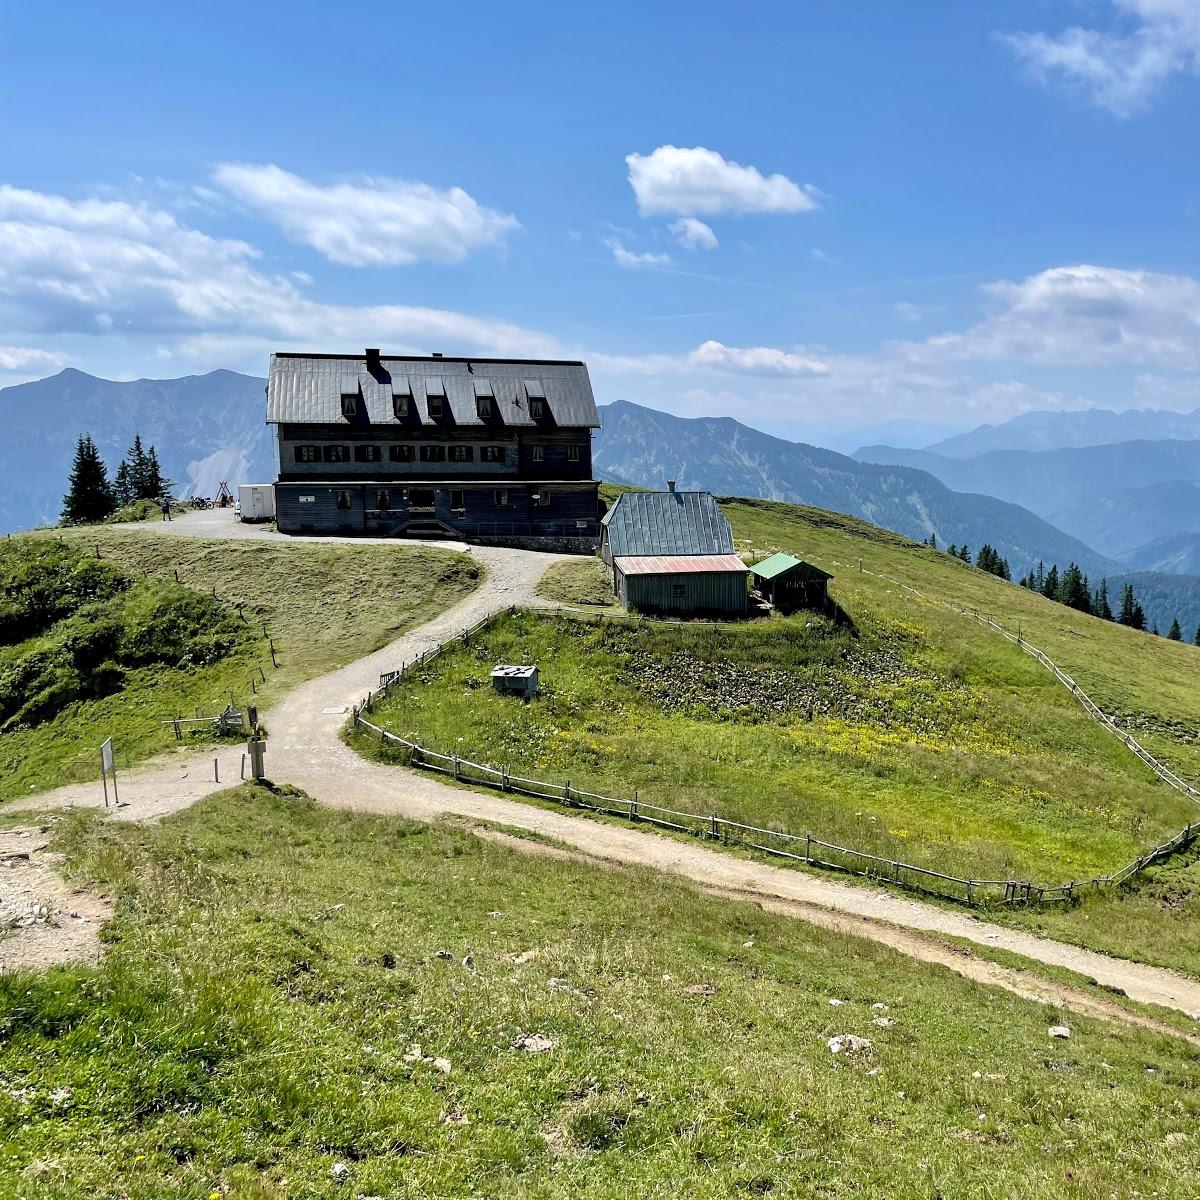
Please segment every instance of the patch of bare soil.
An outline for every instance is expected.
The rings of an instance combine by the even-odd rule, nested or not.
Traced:
[[[101,956],[100,928],[111,912],[111,904],[103,898],[71,887],[58,872],[63,856],[48,851],[49,824],[0,830],[0,971],[39,969],[69,963],[95,963]]]

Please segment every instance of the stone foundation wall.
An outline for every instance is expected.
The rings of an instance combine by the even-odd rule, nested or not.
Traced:
[[[599,539],[595,536],[544,536],[499,535],[495,536],[478,536],[467,539],[473,544],[508,547],[534,551],[585,555],[592,556],[596,550]]]

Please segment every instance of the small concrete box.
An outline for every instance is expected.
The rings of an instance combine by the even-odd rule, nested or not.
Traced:
[[[538,688],[538,669],[536,665],[499,665],[490,672],[494,689],[504,694],[516,695],[528,700],[536,695]]]

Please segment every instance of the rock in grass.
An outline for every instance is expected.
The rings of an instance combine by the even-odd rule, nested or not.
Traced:
[[[351,1174],[349,1166],[342,1162],[337,1162],[331,1167],[330,1174],[334,1182],[342,1183],[348,1180]]]
[[[1048,1036],[1053,1039],[1069,1039],[1071,1035],[1070,1029],[1067,1026],[1058,1025],[1052,1026],[1048,1029]]]
[[[706,982],[689,985],[684,989],[686,993],[697,996],[708,997],[715,995],[717,991],[716,987],[710,983]]]
[[[534,1032],[519,1034],[513,1043],[513,1048],[528,1053],[546,1053],[554,1048],[555,1042],[546,1035]]]
[[[869,1039],[851,1034],[840,1034],[828,1039],[827,1045],[831,1053],[835,1055],[844,1053],[853,1054],[870,1054],[873,1049],[873,1044]]]

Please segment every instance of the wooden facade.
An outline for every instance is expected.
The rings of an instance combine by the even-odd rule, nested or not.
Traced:
[[[275,489],[278,528],[283,532],[420,536],[440,534],[462,538],[589,548],[599,533],[598,483],[592,478],[591,437],[599,422],[585,364],[574,362],[397,357],[383,358],[369,349],[365,356],[273,355],[268,393],[268,419],[277,429],[278,473]]]
[[[616,595],[628,609],[657,614],[730,616],[743,615],[748,607],[747,573],[744,563],[735,555],[614,558],[612,565]]]
[[[624,492],[604,516],[601,533],[600,557],[610,567],[615,592],[626,607],[649,613],[731,616],[744,615],[748,604],[747,567],[733,551],[732,529],[710,493],[677,490],[671,482],[666,492]]]
[[[755,592],[780,612],[789,612],[799,608],[805,608],[821,611],[828,607],[828,581],[832,576],[812,564],[786,553],[777,553],[750,568]]]

